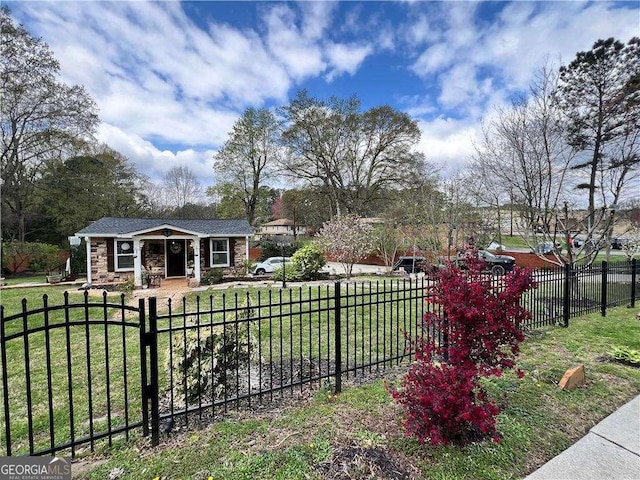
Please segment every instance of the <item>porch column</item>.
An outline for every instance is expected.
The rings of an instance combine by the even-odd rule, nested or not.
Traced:
[[[249,265],[250,257],[249,240],[250,236],[245,236],[245,265],[247,266],[245,272],[247,275],[249,272],[248,267]]]
[[[134,238],[133,241],[134,263],[134,283],[136,287],[142,287],[142,275],[141,262],[142,258],[141,243],[139,239]]]
[[[92,279],[92,273],[91,269],[92,265],[91,246],[91,238],[89,237],[85,237],[84,240],[85,240],[86,248],[86,253],[87,283],[91,285]]]
[[[200,252],[200,239],[196,237],[191,241],[193,241],[194,255],[194,276],[195,280],[199,283],[201,279],[201,275]]]

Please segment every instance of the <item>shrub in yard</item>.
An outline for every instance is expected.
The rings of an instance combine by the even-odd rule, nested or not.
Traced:
[[[116,290],[123,293],[131,293],[135,288],[135,286],[134,279],[129,279],[117,285]]]
[[[615,360],[623,363],[627,363],[632,365],[640,367],[640,351],[636,350],[623,346],[614,346],[612,350],[612,356]]]
[[[300,242],[293,242],[289,244],[285,245],[281,245],[273,240],[265,238],[261,241],[260,245],[262,254],[261,253],[260,261],[263,261],[270,257],[278,257],[282,256],[289,257],[293,255],[300,247]]]
[[[292,255],[292,263],[294,267],[300,274],[301,280],[311,280],[317,278],[319,272],[326,263],[325,257],[320,249],[315,245],[311,244],[307,244]]]
[[[190,403],[197,402],[199,398],[210,400],[235,393],[239,380],[243,377],[237,374],[238,368],[246,373],[247,367],[258,353],[257,341],[251,331],[251,325],[244,321],[254,316],[254,310],[250,307],[244,307],[237,310],[237,315],[232,312],[227,315],[227,322],[233,322],[209,327],[187,330],[185,334],[178,334],[173,337],[171,350],[167,351],[167,364],[169,375],[173,374],[173,391],[174,403],[184,406],[185,399]]]
[[[215,284],[220,283],[223,277],[223,268],[212,268],[203,274],[200,281],[201,285],[211,285]]]
[[[424,327],[429,331],[440,330],[440,337],[449,339],[447,344],[435,345],[433,336],[415,341],[416,360],[411,366],[399,390],[390,389],[391,394],[405,409],[406,418],[404,423],[407,433],[422,442],[428,441],[433,444],[464,443],[488,436],[497,441],[499,437],[495,429],[495,418],[499,411],[497,405],[489,400],[479,382],[481,377],[500,376],[504,369],[514,369],[520,343],[525,339],[519,324],[531,318],[531,314],[520,306],[520,299],[527,290],[536,287],[529,270],[517,269],[497,282],[483,272],[485,263],[481,260],[469,260],[465,272],[452,265],[436,274],[437,283],[430,293],[429,301],[440,307],[441,314],[429,313],[424,316]]]
[[[303,280],[302,274],[294,264],[290,262],[285,268],[279,267],[273,272],[272,277],[273,280],[281,281],[283,279],[283,275],[285,275],[285,280],[294,282]]]
[[[65,261],[60,248],[55,245],[32,242],[6,242],[2,244],[2,268],[12,273],[24,270],[28,268],[36,272],[46,272],[47,274],[59,268],[64,266]]]
[[[485,391],[477,385],[477,376],[475,371],[444,363],[434,362],[433,352],[426,343],[419,341],[417,360],[410,368],[403,380],[403,390],[391,390],[392,397],[404,408],[406,417],[404,424],[407,434],[413,436],[421,443],[429,442],[435,445],[452,443],[463,444],[489,436],[494,439],[498,439],[495,423],[495,416],[499,413],[499,409],[495,403],[487,400]]]

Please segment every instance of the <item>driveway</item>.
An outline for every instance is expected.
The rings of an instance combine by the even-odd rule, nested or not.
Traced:
[[[383,266],[376,265],[358,264],[354,264],[352,270],[352,274],[381,274],[387,271],[387,267]],[[333,274],[346,274],[345,268],[341,263],[337,262],[328,262],[325,266],[321,271],[326,273]]]

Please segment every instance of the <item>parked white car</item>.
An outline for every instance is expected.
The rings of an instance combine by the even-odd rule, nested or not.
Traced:
[[[272,273],[278,268],[282,267],[283,263],[291,264],[291,257],[270,257],[265,260],[257,264],[254,269],[253,273],[259,275],[263,275],[267,273]]]

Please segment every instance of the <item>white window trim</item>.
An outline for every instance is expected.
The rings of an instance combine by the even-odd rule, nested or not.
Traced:
[[[223,237],[219,237],[215,238],[213,237],[209,239],[209,268],[221,268],[230,266],[230,257],[231,257],[229,249],[229,238]],[[213,247],[213,240],[218,241],[222,240],[226,243],[226,247],[227,261],[225,264],[215,264],[214,266],[213,259],[214,253],[222,253],[219,251],[214,252]]]
[[[135,261],[134,244],[133,240],[125,239],[114,239],[114,271],[119,272],[129,272],[134,271],[135,265]],[[134,265],[130,268],[119,268],[119,263],[118,261],[119,257],[124,257],[126,256],[131,256],[134,261]],[[131,254],[118,254],[118,242],[128,242],[131,246]]]

